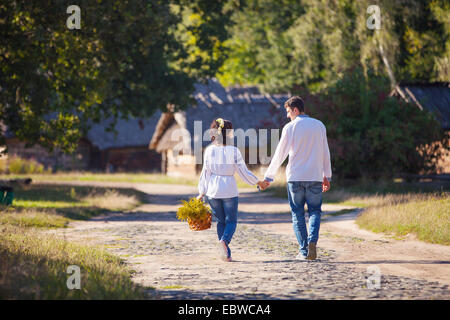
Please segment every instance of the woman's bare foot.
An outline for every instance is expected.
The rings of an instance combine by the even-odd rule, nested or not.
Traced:
[[[231,251],[228,246],[224,240],[221,240],[219,243],[220,252],[222,260],[229,262],[231,262],[232,261],[231,256]]]
[[[221,257],[222,260],[227,261],[228,261],[228,247],[225,241],[224,240],[220,240],[219,244],[219,248]]]

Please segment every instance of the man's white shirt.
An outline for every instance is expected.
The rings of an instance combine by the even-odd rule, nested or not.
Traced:
[[[330,156],[326,133],[326,128],[322,122],[306,115],[300,115],[284,126],[280,140],[264,178],[269,181],[273,181],[277,171],[289,154],[289,161],[286,168],[286,177],[288,182],[293,181],[323,181],[323,177],[327,177],[330,181],[332,176]]]

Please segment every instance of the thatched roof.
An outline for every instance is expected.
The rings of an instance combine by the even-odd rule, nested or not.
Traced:
[[[426,110],[432,113],[441,124],[444,130],[450,130],[450,83],[446,82],[440,82],[436,83],[399,83],[392,94],[402,97],[406,101],[416,104],[421,110]]]
[[[155,131],[151,139],[150,144],[150,149],[156,149],[157,147],[157,142],[161,140],[167,128],[169,128],[175,121],[173,113],[169,112],[166,112],[161,115],[156,126]]]
[[[105,131],[112,122],[112,118],[103,120],[99,123],[93,123],[86,137],[92,144],[102,150],[113,148],[148,146],[150,140],[150,148],[160,151],[173,146],[167,139],[163,137],[167,130],[175,124],[186,129],[193,135],[194,120],[203,120],[203,131],[207,129],[213,119],[221,117],[232,121],[235,128],[241,128],[245,130],[249,128],[260,128],[263,121],[272,118],[270,110],[282,106],[287,99],[288,95],[270,95],[260,93],[257,87],[253,86],[223,88],[217,80],[212,79],[205,83],[195,83],[195,91],[193,95],[196,100],[196,105],[190,106],[184,111],[176,112],[164,112],[158,111],[152,116],[148,118],[133,118],[126,120],[118,118],[115,128],[117,133]],[[9,138],[15,136],[3,127],[5,135]]]
[[[112,123],[113,119],[109,118],[104,120],[99,123],[90,123],[90,128],[85,137],[89,141],[100,150],[104,150],[112,148],[135,147],[147,147],[149,141],[153,136],[158,121],[162,113],[161,111],[157,111],[154,115],[148,118],[131,118],[127,120],[119,118],[114,128],[117,133],[111,132],[105,130]],[[0,123],[0,128],[7,139],[13,138],[15,135],[4,125]],[[47,117],[49,118],[56,116],[52,114]]]
[[[161,111],[157,111],[154,115],[148,118],[131,118],[127,120],[122,119],[118,119],[114,129],[118,132],[117,133],[104,131],[112,123],[112,118],[103,121],[97,124],[93,124],[88,132],[86,137],[90,142],[101,150],[105,150],[111,148],[138,147],[147,146],[154,133],[159,119],[162,113]]]
[[[213,120],[220,117],[231,121],[235,130],[240,129],[246,130],[252,128],[256,129],[265,127],[264,122],[273,117],[273,109],[280,108],[289,97],[288,95],[275,95],[261,94],[256,87],[238,87],[224,88],[215,80],[211,80],[206,84],[196,84],[196,90],[194,94],[197,104],[190,106],[182,112],[168,112],[161,115],[157,128],[148,148],[155,149],[159,152],[171,149],[173,144],[162,138],[165,132],[172,129],[176,122],[177,127],[187,129],[192,138],[191,145],[193,149],[194,139],[194,121],[202,121],[202,132],[208,129]],[[209,142],[203,140],[203,146],[206,146]]]
[[[162,136],[159,143],[156,147],[156,152],[161,152],[166,149],[174,149],[174,147],[178,144],[181,139],[174,139],[172,138],[175,131],[181,128],[178,124],[175,123],[166,130]],[[165,147],[163,149],[162,145],[163,146]]]

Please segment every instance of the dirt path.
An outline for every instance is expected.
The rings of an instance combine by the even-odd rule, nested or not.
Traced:
[[[287,200],[269,197],[267,192],[259,193],[252,189],[240,190],[239,223],[230,247],[234,261],[227,264],[218,258],[217,241],[214,222],[211,229],[199,232],[190,231],[186,223],[177,221],[175,213],[181,199],[186,199],[196,194],[196,187],[169,185],[108,183],[94,183],[114,187],[132,187],[149,194],[149,203],[130,212],[114,213],[84,222],[74,222],[69,229],[54,231],[70,240],[106,246],[109,251],[124,258],[136,272],[133,278],[135,282],[157,289],[149,291],[155,298],[170,299],[376,299],[449,299],[450,268],[450,247],[428,244],[410,239],[398,240],[359,229],[354,222],[357,212],[334,216],[327,215],[349,207],[324,204],[317,260],[312,262],[294,260],[298,247],[292,228]],[[367,289],[367,278],[372,276],[373,267],[381,273],[380,289]]]

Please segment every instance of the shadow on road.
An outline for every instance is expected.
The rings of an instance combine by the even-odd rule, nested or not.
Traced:
[[[209,300],[271,300],[279,300],[279,297],[275,298],[274,296],[268,294],[258,293],[242,293],[242,294],[230,292],[214,292],[202,291],[180,290],[163,290],[157,289],[157,290],[149,292],[154,298],[152,299],[175,300],[200,300],[204,299]],[[290,298],[287,295],[286,298]],[[251,291],[251,288],[248,289]]]
[[[337,264],[450,264],[450,261],[440,260],[373,260],[369,261],[351,261],[347,262],[343,261],[330,261],[330,263]]]

